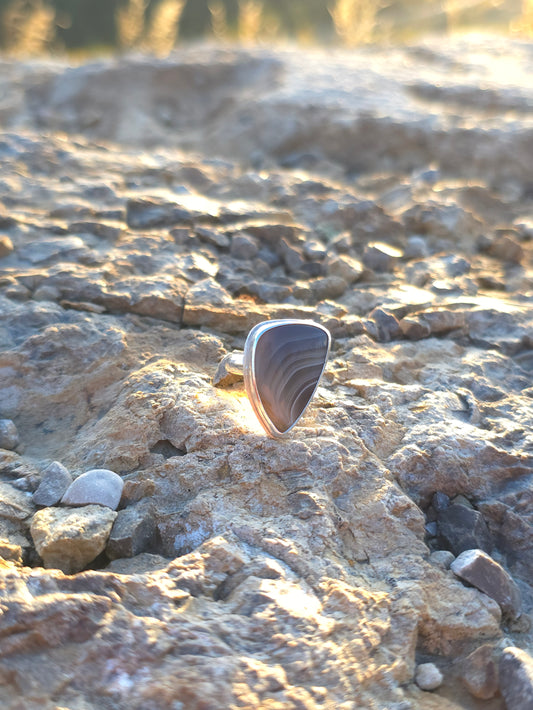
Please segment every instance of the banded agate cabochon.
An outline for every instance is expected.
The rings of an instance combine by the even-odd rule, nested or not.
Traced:
[[[329,338],[324,330],[312,324],[300,323],[280,324],[267,330],[259,336],[255,348],[253,367],[257,391],[263,408],[273,424],[280,433],[286,432],[299,418],[312,398],[324,368],[329,348]]]

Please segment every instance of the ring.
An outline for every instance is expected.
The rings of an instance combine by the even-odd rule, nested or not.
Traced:
[[[243,352],[235,351],[226,355],[219,364],[213,380],[215,386],[222,387],[232,384],[243,377],[247,396],[258,419],[267,433],[272,437],[279,438],[286,436],[298,422],[314,395],[325,368],[331,342],[330,332],[324,327],[312,321],[287,319],[261,322],[248,333]]]

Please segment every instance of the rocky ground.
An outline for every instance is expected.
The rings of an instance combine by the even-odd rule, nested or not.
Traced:
[[[389,50],[367,49],[352,53],[300,50],[190,48],[165,61],[139,57],[70,67],[60,61],[2,62],[0,76],[0,379],[0,700],[5,710],[215,710],[243,708],[327,710],[522,710],[533,706],[533,385],[533,129],[532,44],[492,38],[471,38]],[[317,397],[289,440],[270,440],[257,425],[240,385],[216,389],[211,380],[224,353],[242,345],[250,328],[262,319],[308,317],[328,326],[333,338],[331,357]],[[102,467],[117,472],[103,501],[69,488],[68,506],[59,501],[73,477]]]

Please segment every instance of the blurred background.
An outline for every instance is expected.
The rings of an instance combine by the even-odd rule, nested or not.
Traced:
[[[353,46],[369,43],[397,43],[414,41],[428,35],[483,31],[525,37],[533,37],[533,0],[289,0],[137,0],[0,0],[0,51],[5,55],[31,55],[49,53],[86,56],[116,51],[141,50],[164,56],[180,43],[203,40],[249,43],[297,42],[303,44],[338,44]]]

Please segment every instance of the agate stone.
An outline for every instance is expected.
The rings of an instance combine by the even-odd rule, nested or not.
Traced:
[[[325,366],[329,348],[330,337],[326,330],[316,324],[304,322],[285,322],[262,324],[251,332],[251,342],[245,350],[245,361],[250,359],[251,350],[251,390],[249,394],[253,406],[260,419],[270,433],[274,435],[284,433],[291,429],[301,416],[313,396]]]

